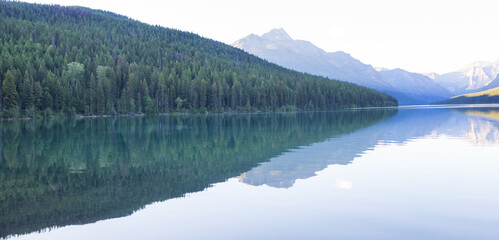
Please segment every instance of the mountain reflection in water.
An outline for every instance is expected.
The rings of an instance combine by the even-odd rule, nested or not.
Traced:
[[[488,107],[480,108],[457,108],[451,110],[443,108],[417,109],[408,109],[399,111],[395,116],[379,124],[337,137],[330,138],[325,141],[294,149],[263,163],[240,176],[240,181],[254,186],[266,185],[278,188],[287,188],[292,187],[297,179],[305,179],[316,175],[316,172],[320,171],[333,164],[345,165],[351,163],[355,157],[369,149],[373,149],[376,145],[394,142],[400,143],[411,139],[428,136],[434,136],[438,134],[447,134],[451,136],[465,138],[468,142],[482,145],[499,144],[499,112],[497,108]]]
[[[499,146],[499,134],[498,106],[475,108],[462,107],[431,107],[326,112],[306,113],[163,116],[150,117],[48,120],[0,122],[0,238],[74,224],[84,224],[106,219],[127,216],[148,204],[185,196],[186,193],[199,192],[213,185],[235,177],[248,185],[265,185],[277,188],[290,188],[300,179],[307,179],[331,165],[347,165],[360,156],[381,145],[394,143],[400,145],[420,138],[437,138],[443,135],[463,139],[478,146],[487,145]],[[347,177],[337,177],[331,185],[338,189],[355,190],[357,183]]]
[[[354,132],[390,118],[397,113],[395,109],[384,110],[307,113],[218,115],[137,117],[133,118],[113,118],[18,121],[0,122],[0,237],[37,231],[47,228],[89,223],[104,219],[126,216],[150,203],[184,196],[185,193],[200,191],[215,183],[237,176],[289,150]]]

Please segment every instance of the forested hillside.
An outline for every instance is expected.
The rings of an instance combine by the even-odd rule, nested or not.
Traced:
[[[495,88],[484,91],[473,93],[457,96],[454,97],[449,99],[437,102],[434,104],[480,104],[499,103],[499,87]]]
[[[391,96],[351,84],[295,72],[267,62],[240,50],[219,42],[203,38],[195,34],[149,25],[112,13],[79,7],[67,7],[0,1],[0,48],[1,108],[3,117],[14,117],[61,114],[70,115],[89,115],[143,113],[162,113],[174,111],[206,112],[241,111],[308,110],[323,110],[339,108],[396,105],[397,101]]]

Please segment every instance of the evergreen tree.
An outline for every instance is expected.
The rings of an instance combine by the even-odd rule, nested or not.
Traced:
[[[40,82],[34,82],[33,89],[33,103],[36,109],[41,110],[43,109],[42,101],[43,97],[43,91]]]
[[[15,83],[13,74],[12,74],[9,69],[5,75],[5,76],[4,80],[2,84],[2,96],[4,97],[3,101],[3,105],[6,109],[10,109],[14,108],[18,106],[18,98],[19,98]]]
[[[30,109],[33,105],[33,91],[32,78],[31,80],[27,70],[25,72],[24,82],[23,80],[21,95],[21,108],[24,109]]]
[[[53,107],[53,98],[51,94],[50,95],[50,90],[47,88],[46,87],[43,91],[42,100],[42,108],[40,108],[44,110],[47,109],[52,109]]]

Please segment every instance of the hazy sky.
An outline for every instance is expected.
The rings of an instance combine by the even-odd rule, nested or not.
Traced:
[[[229,44],[252,33],[260,35],[274,28],[283,28],[295,39],[307,40],[327,51],[345,51],[363,62],[377,67],[400,68],[417,72],[433,72],[442,73],[452,71],[474,61],[499,61],[498,0],[331,0],[327,1],[317,0],[296,1],[284,0],[258,0],[246,1],[226,0],[128,1],[100,0],[30,0],[27,2],[50,3],[65,5],[76,5],[115,12],[146,23],[188,31]]]

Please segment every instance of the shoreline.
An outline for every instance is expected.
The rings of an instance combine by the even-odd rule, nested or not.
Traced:
[[[356,107],[335,109],[325,110],[304,110],[282,111],[264,111],[260,110],[254,111],[232,111],[216,112],[194,113],[188,111],[182,112],[155,113],[153,114],[138,113],[118,114],[91,115],[80,115],[68,116],[63,114],[61,115],[56,115],[48,117],[22,117],[4,118],[0,118],[0,121],[10,121],[31,120],[54,119],[76,119],[99,118],[122,117],[133,117],[156,116],[181,115],[204,115],[225,114],[223,115],[232,114],[241,114],[264,113],[292,113],[315,112],[329,112],[351,110],[361,110],[384,109],[397,109],[401,106],[385,106],[381,107]]]

